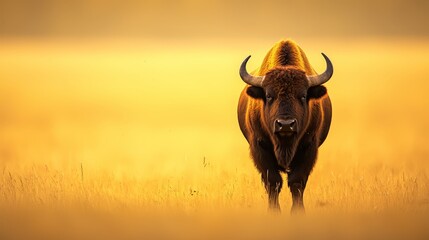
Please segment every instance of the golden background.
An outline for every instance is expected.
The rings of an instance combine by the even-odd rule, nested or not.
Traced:
[[[24,1],[0,1],[0,238],[27,237],[80,239],[129,237],[178,238],[282,238],[293,233],[300,237],[314,235],[329,237],[333,234],[359,238],[384,233],[383,237],[427,237],[429,233],[423,224],[429,217],[428,153],[429,100],[427,96],[429,60],[428,1],[307,1],[302,3],[287,1],[194,1]],[[304,199],[308,218],[299,221],[288,215],[291,202],[289,191],[285,186],[280,199],[283,214],[274,217],[266,213],[267,201],[263,186],[248,154],[248,146],[238,127],[236,109],[239,95],[244,85],[238,75],[239,65],[246,56],[253,55],[247,68],[256,69],[273,43],[286,38],[292,38],[303,48],[316,71],[323,72],[325,64],[320,52],[327,53],[334,65],[334,76],[326,85],[333,103],[333,121],[328,139],[319,150],[319,158],[308,183]],[[333,222],[342,226],[331,228]]]

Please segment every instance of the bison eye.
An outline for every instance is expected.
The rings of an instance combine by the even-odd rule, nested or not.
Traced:
[[[271,95],[267,94],[266,97],[267,102],[270,103],[273,101],[273,97]]]
[[[304,95],[302,96],[301,97],[301,101],[305,102],[307,98],[307,97],[308,96]]]

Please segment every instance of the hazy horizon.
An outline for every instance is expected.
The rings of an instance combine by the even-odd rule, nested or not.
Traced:
[[[18,1],[0,1],[0,37],[134,37],[157,38],[231,38],[254,39],[265,37],[278,39],[286,36],[297,37],[363,37],[367,36],[390,37],[429,37],[429,29],[426,25],[429,20],[429,2],[424,0],[376,1],[318,1],[314,0],[301,2],[275,0],[262,2],[224,1],[199,1],[193,0],[171,1],[145,1],[127,0],[115,3],[96,0],[80,1],[64,1],[44,0],[35,2],[24,0]]]

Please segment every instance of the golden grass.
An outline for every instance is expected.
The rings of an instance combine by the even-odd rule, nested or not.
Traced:
[[[216,239],[220,238],[257,239],[268,237],[278,239],[286,237],[327,238],[332,236],[351,239],[389,237],[396,239],[407,239],[411,237],[426,238],[429,233],[425,226],[429,216],[428,181],[427,175],[421,170],[410,171],[399,166],[390,168],[385,165],[367,166],[341,164],[337,167],[327,164],[320,163],[311,177],[305,198],[307,209],[307,217],[287,216],[291,201],[287,190],[282,194],[281,201],[284,213],[278,217],[266,213],[266,197],[257,174],[249,168],[228,171],[219,166],[204,165],[202,161],[200,167],[193,167],[192,172],[144,180],[137,176],[119,176],[106,172],[86,172],[84,167],[83,179],[81,169],[55,170],[45,166],[29,168],[21,172],[5,170],[0,178],[2,223],[0,231],[5,237],[40,238],[90,239],[97,237],[112,239],[126,236],[131,238]]]
[[[83,166],[83,172],[79,167],[73,168],[51,169],[47,166],[34,166],[21,170],[4,168],[0,180],[2,187],[1,192],[2,206],[32,206],[81,207],[110,211],[116,209],[141,210],[193,213],[201,211],[216,211],[220,208],[235,211],[266,212],[266,197],[257,173],[250,167],[231,169],[201,161],[201,166],[193,166],[186,170],[154,178],[148,178],[134,174],[117,174],[113,171],[87,171]],[[428,194],[429,190],[427,173],[425,169],[413,169],[403,164],[391,168],[385,164],[364,164],[352,163],[348,166],[343,163],[327,163],[319,163],[309,182],[309,189],[306,193],[306,204],[309,213],[373,213],[398,210],[408,212],[428,210],[429,202]],[[289,193],[285,187],[282,196],[282,205],[287,213],[291,203]]]
[[[323,41],[319,43],[298,40],[316,69],[320,71],[325,66],[319,52],[324,50],[335,64],[335,76],[327,86],[333,102],[334,116],[331,132],[326,143],[321,147],[318,162],[309,180],[305,196],[307,217],[288,216],[291,198],[287,188],[283,189],[280,200],[283,214],[274,216],[267,213],[267,199],[259,176],[248,157],[248,147],[238,128],[235,108],[243,84],[238,78],[237,67],[250,52],[254,57],[250,65],[255,68],[272,42],[225,43],[226,48],[209,41],[197,44],[113,41],[109,42],[27,41],[3,40],[0,45],[0,239],[28,238],[80,239],[151,238],[197,239],[328,238],[374,239],[385,238],[428,238],[429,232],[425,226],[429,215],[429,195],[427,154],[428,124],[427,108],[429,101],[425,96],[427,60],[429,45],[426,41],[413,39],[392,41],[372,39],[367,40],[340,42]]]

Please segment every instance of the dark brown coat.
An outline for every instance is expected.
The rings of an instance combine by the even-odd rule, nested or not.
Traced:
[[[280,172],[286,172],[288,176],[288,185],[291,191],[293,199],[292,210],[304,210],[303,195],[308,177],[316,161],[318,148],[326,138],[330,127],[332,112],[331,103],[325,87],[321,85],[310,87],[306,76],[316,74],[301,48],[291,40],[279,42],[269,51],[259,69],[252,74],[265,77],[262,87],[247,85],[241,93],[238,105],[238,117],[240,128],[250,146],[250,153],[256,167],[260,172],[269,197],[269,206],[274,209],[279,209],[278,197],[283,182]],[[278,119],[294,119],[294,132],[284,134],[275,130]]]

